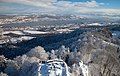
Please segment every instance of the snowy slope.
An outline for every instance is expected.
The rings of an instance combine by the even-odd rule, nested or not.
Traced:
[[[58,59],[53,59],[55,60],[49,60],[45,62],[39,64],[38,73],[37,71],[37,76],[70,76],[70,73],[69,73],[67,64],[62,60]]]
[[[3,34],[7,34],[11,33],[19,35],[23,35],[25,34],[21,31],[4,31]]]
[[[28,30],[24,30],[23,32],[31,34],[46,34],[50,32],[37,31]]]
[[[37,31],[29,30],[25,30],[23,31],[4,31],[3,34],[10,34],[11,33],[19,35],[25,35],[26,33],[29,34],[46,34],[50,32]]]

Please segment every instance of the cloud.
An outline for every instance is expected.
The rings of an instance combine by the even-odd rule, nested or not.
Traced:
[[[3,6],[2,7],[1,5],[0,10],[6,10],[11,9],[11,8]]]
[[[0,2],[4,2],[15,3],[26,4],[27,5],[36,6],[45,7],[52,4],[52,2],[55,2],[57,0],[0,0]]]
[[[83,2],[77,2],[65,1],[49,0],[0,0],[0,2],[14,3],[23,4],[27,6],[28,5],[32,7],[27,8],[29,7],[25,8],[25,6],[20,8],[18,7],[14,7],[14,11],[16,10],[18,12],[22,12],[20,11],[27,12],[37,12],[41,13],[42,12],[52,14],[92,14],[107,15],[105,14],[110,15],[115,15],[115,14],[119,15],[120,13],[120,11],[117,9],[106,8],[103,6],[108,4],[100,3],[99,3],[94,0]],[[3,8],[2,10],[4,10]]]
[[[97,1],[93,1],[81,2],[76,2],[64,1],[50,0],[0,0],[0,2],[8,2],[13,3],[11,2],[16,3],[20,3],[28,5],[35,6],[48,7],[54,7],[52,6],[57,7],[61,6],[60,7],[62,6],[63,7],[72,7],[70,6],[77,7],[98,7],[98,6],[102,4],[100,3],[95,2]]]
[[[104,4],[102,3],[98,3],[95,1],[89,1],[85,2],[79,2],[77,3],[76,1],[75,6],[82,7],[99,7],[99,6]]]

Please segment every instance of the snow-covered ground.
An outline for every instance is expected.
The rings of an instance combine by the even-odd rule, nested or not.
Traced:
[[[48,32],[50,31],[46,32],[42,31],[30,30],[25,30],[21,31],[4,31],[2,34],[4,35],[12,33],[12,34],[21,35],[25,35],[23,36],[27,35],[31,35],[40,34],[40,35],[53,33],[53,32]],[[65,29],[56,29],[54,32],[61,33],[65,33],[66,31],[66,33],[74,31],[75,30]]]
[[[23,31],[4,31],[3,34],[7,34],[11,33],[19,35],[25,35],[26,33],[29,34],[46,34],[50,32],[37,31],[29,30],[25,30]]]
[[[79,63],[80,67],[82,70],[83,76],[89,76],[89,73],[88,66],[82,63],[84,62],[80,61]]]
[[[59,30],[55,30],[60,33],[67,32],[71,32],[75,30],[65,29],[57,29]]]
[[[20,37],[16,38],[16,37],[9,39],[4,40],[0,40],[0,44],[3,44],[8,42],[12,43],[16,43],[24,41],[30,40],[36,37],[25,36]]]
[[[72,74],[70,72],[70,67],[67,66],[67,65],[63,60],[59,59],[52,59],[54,60],[43,61],[39,64],[36,74],[36,76],[72,76]],[[82,70],[83,76],[89,76],[89,72],[87,64],[86,66],[82,61],[79,62],[79,66],[75,68],[80,68]]]
[[[5,41],[4,39],[0,40],[0,44],[7,43],[8,42],[12,43],[16,43],[20,42],[24,40],[25,41],[26,40],[30,40],[34,38],[35,37],[25,36],[28,35],[39,35],[37,34],[41,35],[45,34],[44,35],[46,34],[55,33],[57,32],[58,33],[63,33],[67,32],[67,33],[72,31],[74,30],[66,29],[56,29],[55,31],[51,32],[47,31],[49,32],[40,31],[34,30],[25,30],[19,31],[21,30],[17,31],[5,31],[1,34],[6,35],[8,34],[8,36],[5,36],[10,38],[7,38]],[[23,37],[10,37],[9,37],[9,33],[10,34],[13,34],[18,35]],[[6,40],[7,40],[7,41],[6,42]]]
[[[88,24],[86,25],[93,26],[102,26],[102,24],[98,23],[90,23],[92,24]]]
[[[32,34],[46,34],[50,32],[37,31],[27,30],[22,31],[25,33]]]
[[[14,43],[18,43],[18,42],[30,40],[36,37],[25,36],[21,36],[23,37],[16,38],[12,38],[11,37],[10,42]]]
[[[4,31],[3,34],[7,34],[11,33],[19,35],[23,35],[25,34],[21,31]]]
[[[67,64],[62,60],[58,59],[53,59],[55,60],[49,60],[44,63],[40,63],[37,74],[37,76],[70,76],[70,73],[69,73]]]

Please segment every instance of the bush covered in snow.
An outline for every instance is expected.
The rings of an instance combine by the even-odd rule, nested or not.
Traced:
[[[43,47],[39,46],[37,47],[36,47],[30,50],[26,55],[30,57],[36,57],[42,60],[47,60],[48,56],[48,55],[44,49]]]

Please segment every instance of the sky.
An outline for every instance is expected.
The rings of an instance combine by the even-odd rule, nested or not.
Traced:
[[[69,14],[86,15],[100,15],[104,16],[108,15],[109,16],[120,16],[120,0],[0,0],[0,14],[33,14],[31,13],[40,14],[45,14],[43,13],[50,14],[62,14],[60,15],[66,14],[64,15]]]

